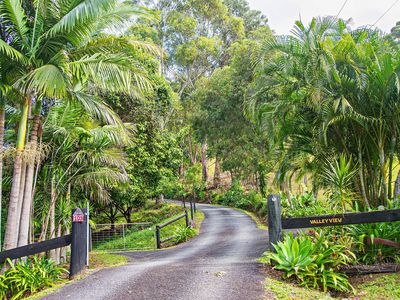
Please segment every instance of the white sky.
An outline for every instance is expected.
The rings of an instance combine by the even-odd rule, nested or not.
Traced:
[[[295,21],[301,16],[302,21],[307,24],[313,16],[337,15],[345,0],[248,0],[250,4],[251,8],[262,11],[268,18],[270,27],[278,34],[287,34],[291,29]],[[344,19],[352,18],[353,22],[351,27],[354,29],[361,26],[374,24],[381,15],[394,3],[396,3],[394,7],[375,25],[386,32],[390,32],[390,30],[400,18],[400,1],[392,0],[349,0],[339,16]]]

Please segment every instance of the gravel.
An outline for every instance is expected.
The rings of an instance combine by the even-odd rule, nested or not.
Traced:
[[[81,280],[73,282],[46,296],[41,299],[141,299],[157,300],[178,299],[230,299],[265,299],[264,282],[265,276],[262,272],[262,265],[256,261],[267,248],[267,231],[257,229],[255,222],[247,215],[233,209],[202,204],[197,206],[205,215],[200,234],[188,242],[167,250],[123,253],[130,258],[130,263],[124,266],[101,270]]]

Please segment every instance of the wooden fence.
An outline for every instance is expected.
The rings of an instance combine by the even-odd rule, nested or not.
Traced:
[[[77,208],[72,210],[72,229],[71,234],[56,238],[20,247],[7,250],[0,252],[0,264],[6,262],[7,258],[12,260],[36,254],[71,245],[70,271],[69,269],[70,277],[71,279],[82,272],[87,262],[87,227],[88,221],[86,209],[81,209]]]
[[[289,229],[296,229],[317,227],[336,226],[341,226],[355,224],[377,223],[382,222],[387,222],[400,221],[400,209],[355,213],[348,213],[329,215],[312,216],[281,219],[281,210],[280,195],[268,195],[268,215],[269,237],[269,246],[270,250],[274,251],[272,244],[275,244],[282,239],[282,230]]]
[[[157,225],[156,228],[156,243],[157,249],[161,249],[162,245],[162,243],[164,243],[174,238],[176,236],[170,236],[166,238],[162,239],[161,238],[161,229],[185,217],[186,227],[190,227],[188,212],[187,210],[184,211],[186,212],[160,225]],[[192,214],[192,218],[193,220],[193,216]]]

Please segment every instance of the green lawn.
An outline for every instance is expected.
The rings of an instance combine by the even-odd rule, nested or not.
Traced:
[[[266,286],[267,294],[266,299],[270,299],[272,293],[276,299],[283,300],[290,300],[294,299],[296,300],[321,299],[332,299],[377,300],[385,300],[400,299],[400,273],[394,274],[383,274],[364,276],[364,283],[354,284],[355,294],[343,295],[338,296],[335,298],[328,293],[300,287],[298,285],[280,280],[275,279],[268,277],[266,280]]]

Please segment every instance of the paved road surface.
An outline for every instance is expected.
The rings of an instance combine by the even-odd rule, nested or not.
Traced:
[[[55,293],[48,295],[43,299],[98,299],[179,300],[239,299],[244,300],[261,299],[265,297],[263,286],[264,277],[260,265],[256,260],[265,251],[267,235],[266,231],[259,230],[252,219],[242,212],[227,208],[205,205],[198,205],[205,215],[200,235],[189,242],[168,250],[124,253],[131,258],[130,264],[96,272],[84,279],[67,285],[60,289]]]

